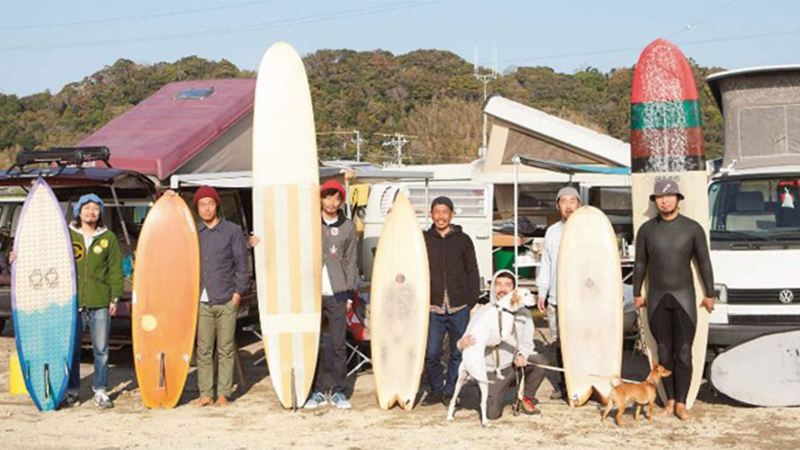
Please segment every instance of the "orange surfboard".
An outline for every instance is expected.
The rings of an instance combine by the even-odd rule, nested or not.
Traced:
[[[177,404],[182,393],[189,370],[195,336],[199,304],[200,266],[199,244],[195,222],[190,209],[179,196],[167,194],[161,197],[148,213],[138,240],[131,316],[134,359],[137,379],[143,403],[149,408],[172,408]]]

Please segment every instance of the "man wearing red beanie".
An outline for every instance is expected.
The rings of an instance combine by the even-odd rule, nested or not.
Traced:
[[[329,180],[320,186],[323,249],[322,300],[323,313],[328,323],[328,333],[321,335],[320,350],[314,385],[314,392],[304,406],[310,410],[329,403],[340,409],[348,409],[352,406],[345,393],[347,372],[346,335],[346,318],[347,304],[350,300],[351,292],[358,287],[357,250],[357,238],[354,224],[339,210],[345,198],[345,191],[341,184],[333,180]],[[324,370],[329,376],[321,375]],[[329,389],[333,395],[326,395]],[[329,378],[331,383],[325,383]]]
[[[234,360],[236,349],[234,338],[239,304],[249,285],[247,262],[247,250],[244,235],[239,226],[219,217],[218,210],[221,203],[219,195],[213,187],[203,185],[195,193],[193,203],[201,220],[198,227],[201,263],[201,294],[197,330],[197,374],[200,397],[197,402],[200,407],[214,404],[214,378],[213,355],[215,340],[218,357],[217,405],[225,407],[232,393]]]

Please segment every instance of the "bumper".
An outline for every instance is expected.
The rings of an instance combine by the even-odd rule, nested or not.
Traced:
[[[717,324],[710,324],[709,329],[709,333],[708,346],[725,347],[733,346],[763,335],[779,332],[800,329],[800,325],[769,325]]]

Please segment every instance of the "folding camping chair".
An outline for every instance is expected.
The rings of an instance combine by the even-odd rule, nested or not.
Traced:
[[[371,359],[365,352],[370,346],[369,330],[366,318],[368,299],[364,299],[359,292],[354,294],[352,308],[347,313],[347,332],[349,339],[346,343],[349,353],[347,360],[348,368],[353,361],[354,367],[347,372],[347,378],[359,371],[364,365],[372,363]]]

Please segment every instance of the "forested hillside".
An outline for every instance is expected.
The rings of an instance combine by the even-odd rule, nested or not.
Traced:
[[[361,150],[368,160],[382,163],[393,158],[392,149],[382,145],[388,138],[384,135],[400,132],[410,137],[404,151],[404,158],[408,163],[465,162],[476,157],[481,133],[482,85],[472,77],[472,65],[450,51],[418,50],[400,56],[384,51],[320,50],[305,57],[313,98],[318,132],[359,130],[366,141]],[[21,148],[44,148],[57,145],[72,145],[119,114],[134,106],[166,83],[181,80],[256,76],[253,72],[241,70],[227,60],[216,62],[193,56],[170,63],[142,65],[123,58],[80,81],[68,84],[57,93],[44,92],[24,97],[0,93],[0,158],[5,161]],[[488,85],[490,91],[624,140],[628,138],[631,68],[619,68],[606,73],[588,67],[571,74],[558,73],[547,67],[517,67],[507,69],[503,75]],[[700,67],[693,64],[697,83],[700,88],[708,156],[720,155],[722,147],[722,118],[703,82],[705,76],[721,69]],[[324,134],[319,139],[322,158],[353,158],[356,149],[349,134]]]

